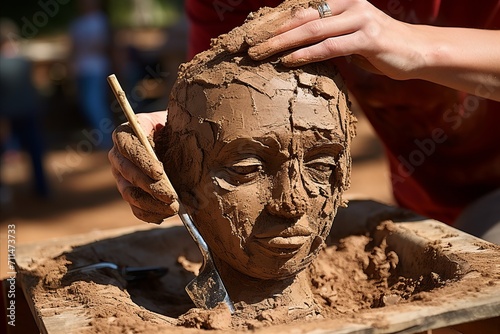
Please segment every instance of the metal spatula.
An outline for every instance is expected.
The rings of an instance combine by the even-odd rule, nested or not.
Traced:
[[[216,307],[219,303],[224,302],[232,313],[235,311],[234,306],[229,296],[215,265],[207,245],[203,238],[195,226],[191,218],[179,200],[179,216],[193,239],[197,244],[203,256],[203,264],[197,277],[190,282],[186,287],[186,291],[196,306],[200,308],[210,309]],[[133,130],[141,142],[150,154],[152,158],[157,159],[156,155],[141,127],[137,120],[135,115],[115,75],[109,75],[108,81],[119,103]],[[174,188],[164,172],[169,187],[175,192]]]
[[[132,267],[128,266],[120,266],[114,263],[110,262],[99,262],[74,268],[68,271],[67,274],[84,273],[106,268],[107,269],[111,269],[117,271],[125,280],[130,282],[145,279],[160,277],[164,275],[168,272],[168,268],[164,267],[156,266]]]

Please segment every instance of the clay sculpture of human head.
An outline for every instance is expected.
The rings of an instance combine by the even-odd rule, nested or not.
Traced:
[[[342,204],[342,193],[349,185],[350,159],[349,147],[353,133],[353,117],[350,111],[343,82],[334,68],[327,64],[314,64],[291,70],[269,62],[257,63],[242,55],[229,55],[223,53],[206,58],[207,53],[184,66],[172,91],[163,146],[166,150],[160,157],[173,184],[215,257],[244,274],[261,279],[277,279],[289,277],[304,269],[316,256],[329,232],[338,206]]]
[[[212,48],[195,56],[193,60],[182,65],[170,96],[167,121],[157,151],[174,186],[217,261],[253,278],[278,280],[294,276],[308,266],[321,249],[329,232],[338,206],[343,204],[342,193],[348,187],[351,167],[350,144],[353,136],[355,119],[350,110],[345,86],[334,65],[325,62],[307,65],[294,69],[286,68],[274,59],[262,62],[252,61],[246,53],[232,46],[233,52],[227,51],[228,41],[242,41],[237,29],[213,42]]]

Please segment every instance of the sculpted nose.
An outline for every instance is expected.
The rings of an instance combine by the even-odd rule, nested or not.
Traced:
[[[305,214],[307,206],[307,193],[303,185],[301,175],[298,166],[298,162],[294,161],[281,170],[277,176],[276,181],[273,187],[273,194],[272,198],[267,205],[267,209],[271,214],[288,218],[294,218],[299,217]]]

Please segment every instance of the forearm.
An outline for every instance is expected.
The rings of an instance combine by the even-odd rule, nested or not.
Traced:
[[[420,35],[423,40],[421,54],[424,64],[413,73],[414,78],[433,82],[489,99],[500,101],[500,31],[459,28],[448,28],[428,26],[414,26],[416,33]]]

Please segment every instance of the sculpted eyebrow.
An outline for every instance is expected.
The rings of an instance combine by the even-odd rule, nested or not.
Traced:
[[[321,154],[327,154],[335,156],[338,156],[341,152],[345,150],[345,148],[343,144],[334,142],[329,142],[331,143],[318,143],[318,145],[315,145],[311,147],[306,150],[306,156],[309,157]]]
[[[231,141],[224,145],[219,154],[231,156],[235,156],[255,153],[256,155],[261,154],[279,155],[284,153],[279,142],[275,138],[271,137],[256,137],[250,138],[238,138]]]
[[[279,143],[275,138],[269,137],[249,137],[245,138],[239,138],[232,140],[224,145],[223,150],[231,149],[235,147],[248,148],[274,149],[279,150],[281,145]]]

